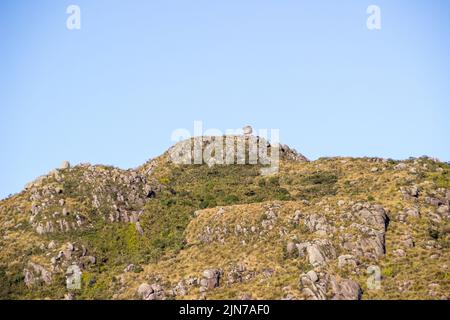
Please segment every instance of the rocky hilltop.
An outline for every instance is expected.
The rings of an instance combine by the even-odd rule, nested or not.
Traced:
[[[23,191],[0,202],[0,299],[341,299],[450,299],[450,225],[449,220],[450,182],[450,165],[427,157],[402,161],[374,158],[324,158],[312,161],[286,146],[281,146],[279,172],[269,176],[261,175],[262,164],[211,165],[206,163],[194,165],[173,163],[170,156],[171,150],[135,169],[124,170],[108,166],[84,164],[73,166],[65,162],[57,169],[28,184]],[[202,141],[202,148],[206,148],[215,138],[206,136]],[[75,288],[66,285],[75,278],[79,279],[79,287]]]

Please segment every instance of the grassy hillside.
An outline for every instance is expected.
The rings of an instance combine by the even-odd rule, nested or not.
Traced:
[[[325,158],[310,162],[300,157],[282,157],[279,174],[268,177],[261,176],[258,165],[176,165],[171,163],[167,153],[134,170],[124,170],[103,166],[82,165],[57,170],[27,186],[24,191],[0,202],[0,299],[241,299],[354,299],[438,299],[450,297],[449,220],[450,178],[448,165],[428,158],[412,159],[402,162],[380,159]],[[67,290],[65,284],[67,267],[77,265],[82,271],[80,290]],[[379,268],[381,275],[381,287],[373,289],[367,286],[369,266]]]

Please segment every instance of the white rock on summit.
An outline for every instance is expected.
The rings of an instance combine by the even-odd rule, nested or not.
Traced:
[[[243,129],[243,134],[247,136],[251,135],[253,132],[253,130],[251,126],[245,126]]]
[[[60,169],[68,169],[70,168],[70,164],[69,161],[63,161],[60,166]]]

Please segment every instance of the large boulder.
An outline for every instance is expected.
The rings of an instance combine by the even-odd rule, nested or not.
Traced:
[[[137,291],[137,294],[141,300],[161,300],[165,299],[165,293],[162,287],[158,284],[154,284],[150,285],[148,283],[144,283],[139,286],[139,287]]]
[[[362,296],[362,290],[358,283],[352,280],[348,279],[343,279],[339,280],[335,277],[331,275],[330,281],[331,287],[334,294],[332,298],[334,300],[360,300]]]
[[[138,296],[143,300],[151,300],[149,299],[153,292],[154,292],[152,286],[147,283],[144,283],[140,285],[137,291]]]
[[[202,287],[209,290],[212,289],[219,287],[220,283],[221,273],[221,271],[217,269],[208,269],[203,272],[203,277],[201,281],[200,282],[201,287]]]
[[[370,206],[366,204],[366,205],[357,212],[357,215],[362,219],[365,224],[370,226],[376,229],[386,230],[389,222],[389,219],[385,210],[382,206],[376,205]]]
[[[324,265],[330,260],[334,259],[336,256],[336,252],[334,248],[332,243],[328,240],[320,240],[306,246],[306,251],[308,256],[308,260],[311,265],[315,267]]]
[[[312,266],[319,266],[325,264],[325,258],[320,250],[319,246],[314,244],[307,247],[307,252],[309,261]]]

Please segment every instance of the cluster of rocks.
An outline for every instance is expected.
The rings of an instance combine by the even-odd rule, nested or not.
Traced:
[[[138,232],[143,233],[139,223],[139,219],[146,201],[156,196],[163,188],[161,184],[134,170],[122,170],[115,168],[96,166],[84,164],[73,167],[68,163],[63,163],[60,169],[56,170],[50,174],[39,179],[39,183],[33,183],[28,186],[29,199],[32,203],[29,221],[33,229],[40,235],[51,233],[65,233],[78,230],[84,227],[88,228],[93,226],[88,222],[89,218],[77,211],[71,209],[74,199],[84,204],[88,200],[94,212],[105,220],[112,222],[134,223]],[[66,204],[66,198],[72,198],[71,205]]]
[[[405,200],[407,200],[410,205],[397,214],[397,220],[402,223],[410,223],[412,218],[419,218],[422,216],[421,207],[429,206],[433,209],[431,211],[427,210],[426,214],[432,222],[438,224],[444,221],[448,221],[450,217],[450,190],[444,188],[440,188],[426,195],[427,192],[422,192],[418,186],[411,186],[409,187],[401,187],[400,190]]]
[[[281,205],[279,204],[273,203],[275,204],[269,204],[264,206],[265,211],[262,216],[263,218],[261,222],[261,229],[260,235],[263,235],[274,229],[277,223],[278,217],[278,211],[281,207]]]
[[[273,230],[275,228],[277,219],[277,210],[281,208],[281,204],[272,204],[264,206],[266,210],[262,215],[263,218],[260,225],[245,225],[244,222],[237,224],[232,228],[228,225],[225,224],[212,226],[206,225],[196,238],[201,242],[207,244],[215,241],[224,244],[227,238],[233,235],[237,237],[244,238],[243,242],[245,245],[245,238],[249,236],[262,236]],[[223,208],[219,208],[216,214],[211,219],[212,221],[218,219],[223,215],[225,211]]]
[[[256,271],[249,271],[244,264],[240,263],[231,268],[227,274],[226,279],[226,284],[231,285],[237,283],[241,283],[245,281],[247,281],[251,279],[256,275]]]
[[[248,126],[243,128],[243,134],[230,135],[224,136],[199,136],[187,139],[176,144],[168,150],[169,159],[173,163],[180,165],[193,164],[191,163],[202,164],[206,164],[209,166],[228,163],[237,164],[252,163],[251,158],[255,163],[266,165],[271,164],[271,157],[275,155],[273,150],[274,146],[266,139],[262,137],[252,135],[253,129]],[[298,162],[308,162],[309,160],[303,155],[292,149],[286,145],[278,144],[278,155],[280,159],[288,160]]]
[[[193,277],[191,276],[179,281],[174,285],[167,284],[163,286],[159,282],[151,285],[144,283],[139,286],[137,293],[140,299],[147,300],[157,300],[170,298],[181,297],[191,294],[195,288],[200,294],[199,298],[204,299],[209,291],[211,291],[224,285],[228,286],[250,280],[256,276],[257,272],[247,270],[244,264],[238,263],[230,268],[227,272],[222,269],[214,268],[204,270],[199,277]],[[261,272],[261,274],[267,277],[271,277],[274,271],[273,269],[266,269]]]
[[[195,277],[191,276],[180,281],[170,290],[169,291],[172,295],[173,297],[180,296],[185,296],[189,293],[191,289],[195,288],[199,288],[200,284],[202,280],[202,277]],[[220,284],[220,276],[219,274],[219,279],[217,279],[217,283]],[[210,271],[214,273],[215,270]],[[203,290],[201,291],[205,291],[207,290]],[[205,272],[207,271],[206,269]]]
[[[336,258],[336,252],[334,247],[331,241],[325,239],[322,239],[309,242],[298,243],[294,245],[298,251],[298,257],[306,257],[311,265],[315,267],[325,265],[329,261]],[[292,243],[288,243],[288,254],[292,249]]]
[[[300,153],[296,150],[286,145],[282,144],[280,147],[280,153],[281,159],[298,162],[309,162],[309,159],[302,154]]]
[[[405,208],[403,211],[404,212],[400,212],[397,214],[397,218],[398,222],[402,223],[406,223],[410,221],[413,218],[418,218],[421,216],[420,209],[419,207],[413,207],[409,208]]]
[[[424,198],[424,202],[429,205],[433,207],[434,209],[432,213],[430,213],[430,219],[438,224],[442,221],[448,221],[450,218],[450,190],[443,188],[439,188],[434,192],[425,197]]]
[[[342,269],[348,267],[352,269],[356,269],[360,264],[359,260],[354,256],[349,254],[345,254],[338,257],[338,268]]]
[[[324,215],[320,215],[315,213],[304,215],[300,211],[296,211],[293,221],[297,222],[303,218],[304,224],[311,233],[315,233],[316,235],[325,237],[329,234],[335,234],[336,228],[329,223]]]
[[[147,283],[144,283],[139,286],[137,293],[140,299],[145,300],[164,300],[166,299],[166,295],[164,290],[161,285],[157,284],[153,284],[151,285]]]
[[[173,298],[177,296],[186,296],[192,288],[197,287],[201,295],[204,299],[207,291],[212,290],[219,287],[220,285],[223,274],[223,270],[217,269],[208,269],[203,272],[201,277],[190,277],[180,281],[170,289],[165,290],[163,286],[159,283],[150,284],[146,283],[143,283],[138,287],[137,292],[138,297],[143,300],[164,300],[168,298]]]
[[[23,270],[24,280],[25,285],[29,288],[31,288],[36,285],[47,285],[51,284],[54,273],[58,272],[57,268],[54,267],[56,262],[54,258],[52,258],[51,261],[52,264],[49,266],[44,266],[35,262],[29,261],[26,266]],[[52,241],[46,246],[42,243],[39,248],[42,250],[50,250],[55,249],[56,243]]]
[[[61,213],[60,211],[56,211],[49,216],[44,213],[40,215],[39,214],[42,207],[37,207],[33,204],[31,211],[32,213],[29,220],[30,224],[37,234],[41,235],[58,232],[65,233],[77,230],[83,227],[87,219],[84,215],[77,212],[72,213],[63,206]],[[60,202],[64,203],[62,198]]]
[[[352,210],[348,217],[349,218],[357,221],[350,224],[350,230],[352,229],[358,231],[357,234],[349,232],[344,232],[339,235],[339,238],[341,242],[341,247],[350,253],[356,256],[362,256],[369,259],[378,259],[384,256],[386,251],[385,246],[385,240],[386,232],[389,222],[389,218],[385,209],[381,206],[368,203],[358,203],[352,206]]]
[[[400,162],[394,166],[394,170],[399,171],[408,171],[409,173],[416,174],[423,172],[430,171],[435,172],[433,171],[439,172],[443,170],[440,166],[435,166],[435,164],[440,164],[442,163],[439,159],[426,156],[422,156],[421,158],[411,158],[408,160]]]
[[[420,194],[420,189],[416,186],[411,186],[409,187],[401,187],[401,189],[400,190],[403,196],[404,200],[414,200],[418,198]]]
[[[245,146],[251,144],[256,146],[255,150],[256,150],[259,142],[256,137],[249,135],[237,135],[235,136],[200,136],[191,138],[178,143],[168,150],[170,161],[178,165],[201,164],[205,164],[210,167],[227,163],[235,164],[236,163],[246,163],[246,158],[250,156],[245,150]],[[261,159],[256,151],[256,161],[266,161],[269,159]]]
[[[51,272],[41,265],[31,262],[29,262],[24,270],[24,279],[25,285],[29,288],[30,288],[36,285],[44,284],[48,285],[51,284],[53,275],[52,272]]]
[[[258,236],[255,240],[278,235],[279,239],[287,238],[285,250],[288,258],[298,258],[305,261],[312,267],[321,271],[312,271],[301,277],[301,292],[309,299],[361,299],[361,289],[355,281],[348,279],[342,279],[335,275],[329,270],[337,270],[341,269],[352,274],[359,275],[366,270],[369,262],[374,263],[386,254],[385,237],[389,222],[388,211],[382,206],[370,203],[361,203],[338,201],[336,208],[324,203],[306,204],[306,211],[297,210],[291,215],[285,215],[284,203],[276,202],[263,205],[263,212],[259,221],[254,219],[241,219],[233,224],[222,225],[218,223],[227,210],[221,209],[202,221],[203,225],[198,239],[205,243],[216,241],[222,243],[229,237],[245,238]],[[227,285],[241,282],[245,273],[245,267],[237,266],[225,275]],[[406,246],[414,246],[414,239],[405,237],[403,241]],[[274,269],[268,269],[264,273],[269,277],[273,275]],[[209,286],[205,277],[202,291],[206,291]],[[286,298],[296,298],[291,293]],[[210,272],[211,279],[218,280]]]
[[[162,185],[133,170],[121,170],[114,168],[113,169],[103,170],[93,169],[87,170],[83,173],[83,177],[87,184],[95,186],[90,195],[92,206],[99,212],[107,215],[107,219],[111,222],[137,223],[142,212],[142,209],[148,199],[154,198],[158,192],[162,191]]]
[[[75,265],[81,270],[89,268],[97,263],[97,259],[95,256],[89,255],[88,250],[84,245],[77,245],[69,242],[64,245],[61,250],[57,251],[57,254],[50,259],[51,267],[53,272],[58,273],[64,272],[70,265]],[[54,241],[49,243],[48,248],[53,249],[57,247]]]
[[[203,272],[202,278],[200,281],[200,292],[203,293],[207,291],[207,290],[211,290],[220,286],[220,281],[223,274],[223,271],[218,269],[208,269]]]
[[[325,272],[318,272],[311,270],[305,274],[301,274],[299,282],[299,286],[302,293],[308,300],[325,300],[329,299],[338,300],[360,300],[362,296],[362,290],[358,283],[349,279],[343,279]]]
[[[46,182],[50,179],[54,179],[59,180],[61,179],[61,174],[62,170],[69,169],[71,165],[70,166],[70,162],[65,160],[66,161],[63,161],[58,169],[51,170],[48,174],[40,176],[31,182],[25,185],[24,189],[26,190],[30,190],[34,188],[40,188],[44,186],[45,182]]]
[[[363,256],[367,258],[374,259],[382,257],[385,252],[385,234],[389,221],[386,210],[381,206],[368,203],[356,203],[351,206],[349,210],[340,215],[339,227],[324,214],[295,212],[290,221],[296,225],[301,221],[308,231],[320,239],[310,242],[289,242],[287,246],[287,253],[290,255],[298,250],[299,257],[306,256],[312,265],[321,265],[335,258],[335,246],[353,256]],[[334,244],[327,238],[337,236],[340,243]],[[341,208],[345,203],[338,203]],[[353,230],[358,232],[351,232]],[[334,215],[338,214],[333,212]]]
[[[54,184],[47,184],[41,188],[33,188],[31,191],[30,201],[32,201],[29,222],[32,228],[40,235],[57,232],[65,233],[79,228],[84,224],[86,220],[85,216],[77,212],[71,212],[65,207],[64,190],[60,185]]]
[[[249,224],[243,220],[234,225],[217,223],[225,211],[220,208],[217,213],[208,218],[216,223],[213,228],[207,221],[197,238],[203,243],[210,243],[214,241],[224,243],[228,237],[236,237],[244,240],[248,237],[263,239],[270,232],[273,236],[277,235],[281,238],[290,238],[285,248],[287,255],[294,258],[305,258],[313,267],[324,266],[335,260],[341,269],[347,266],[358,266],[361,258],[375,260],[383,257],[386,251],[385,244],[385,236],[389,221],[388,213],[382,206],[369,203],[350,203],[346,206],[344,202],[338,204],[341,214],[324,205],[322,213],[312,212],[304,212],[297,210],[287,219],[280,217],[280,211],[284,206],[280,203],[274,203],[263,205],[264,211],[259,225]],[[302,241],[300,236],[296,235],[296,230],[301,227],[302,231],[307,233],[311,239],[307,241]],[[337,252],[342,252],[339,258]]]

